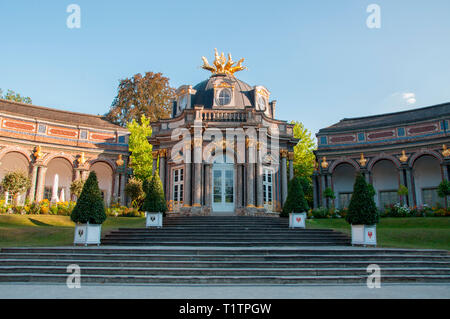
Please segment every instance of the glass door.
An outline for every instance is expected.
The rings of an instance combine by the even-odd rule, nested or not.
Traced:
[[[233,212],[235,207],[234,202],[234,170],[233,165],[219,165],[213,165],[212,175],[212,204],[213,212]]]

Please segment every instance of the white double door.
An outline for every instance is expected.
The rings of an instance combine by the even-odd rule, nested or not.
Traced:
[[[212,206],[213,212],[234,212],[235,208],[235,198],[234,175],[234,164],[214,164],[212,170]]]

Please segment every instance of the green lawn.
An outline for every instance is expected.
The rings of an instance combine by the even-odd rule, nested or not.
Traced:
[[[416,248],[441,249],[450,250],[450,218],[446,217],[434,217],[432,218],[381,218],[380,222],[377,226],[377,239],[379,247]],[[344,219],[313,219],[307,221],[307,227],[316,228],[331,228],[349,234],[351,233],[350,225],[346,223]]]
[[[74,228],[74,224],[68,216],[34,215],[0,215],[0,247],[35,246],[64,246],[73,244]],[[109,217],[102,226],[102,234],[112,229],[138,227],[145,227],[145,218],[121,217],[113,218]]]
[[[64,246],[73,244],[74,224],[69,217],[63,216],[39,215],[0,215],[0,247],[25,246]],[[378,247],[418,248],[450,249],[450,218],[439,218],[382,218],[377,227]],[[125,217],[113,218],[109,217],[102,226],[102,233],[118,228],[145,227],[145,218],[137,218]],[[307,221],[307,228],[331,228],[345,233],[350,234],[350,226],[342,219],[318,219]]]

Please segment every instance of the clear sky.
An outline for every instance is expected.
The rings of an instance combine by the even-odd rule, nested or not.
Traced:
[[[209,76],[208,72],[200,69],[202,55],[213,61],[213,48],[232,54],[235,61],[244,56],[249,70],[237,73],[238,78],[252,85],[264,85],[271,91],[273,99],[278,100],[276,117],[285,120],[299,120],[313,133],[346,117],[362,116],[431,105],[450,101],[450,0],[366,0],[224,1],[162,1],[62,0],[48,1],[0,0],[0,28],[2,35],[0,43],[0,88],[14,90],[32,98],[34,104],[87,113],[102,114],[107,112],[116,93],[119,79],[148,71],[161,72],[170,79],[172,86],[177,87],[184,84],[196,84]],[[72,3],[81,6],[81,29],[69,29],[66,25],[68,14],[65,9]],[[365,21],[370,14],[365,11],[370,4],[378,4],[381,10],[381,29],[369,29]]]

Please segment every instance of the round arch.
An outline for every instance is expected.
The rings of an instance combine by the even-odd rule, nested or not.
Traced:
[[[60,200],[64,200],[66,201],[71,199],[70,188],[71,184],[73,180],[73,167],[72,163],[68,158],[59,156],[54,156],[51,160],[46,161],[47,165],[47,170],[45,175],[44,190],[44,199],[52,200],[52,197],[55,196]],[[53,189],[55,182],[55,176],[57,175],[58,184],[57,189],[57,194],[53,194]]]
[[[384,158],[381,158],[374,162],[370,169],[372,178],[372,184],[375,190],[376,194],[374,199],[377,206],[382,210],[387,205],[395,204],[399,202],[399,198],[397,193],[399,188],[399,166],[393,161],[388,157]]]
[[[368,170],[371,172],[376,163],[383,160],[387,160],[391,162],[395,165],[397,169],[401,167],[401,163],[400,162],[395,156],[387,155],[382,155],[374,157],[369,163],[368,168]]]
[[[410,157],[409,161],[409,165],[412,169],[417,159],[418,160],[421,157],[427,155],[431,156],[438,160],[440,164],[442,164],[444,160],[443,156],[438,152],[431,150],[422,150],[420,151],[415,153]]]
[[[353,167],[357,172],[360,171],[360,166],[354,160],[350,159],[342,159],[344,160],[339,160],[333,161],[333,162],[329,168],[330,173],[333,173],[336,168],[340,165],[343,164],[347,164],[353,166]]]
[[[438,203],[444,205],[443,199],[438,196],[437,189],[442,180],[441,164],[440,160],[430,153],[424,153],[414,159],[412,168],[412,172],[414,179],[415,191],[416,205],[420,206],[424,205],[433,206]]]
[[[359,170],[350,163],[346,161],[342,161],[332,169],[332,180],[333,190],[336,196],[336,202],[335,207],[339,208],[343,208],[348,206],[351,196],[353,192],[354,183],[356,175]]]
[[[90,170],[95,172],[97,176],[98,184],[102,194],[105,204],[109,206],[112,197],[113,183],[113,175],[114,171],[110,164],[106,161],[98,160],[93,163],[91,163]]]
[[[64,159],[69,162],[72,168],[73,168],[75,162],[75,158],[72,155],[64,153],[65,152],[61,152],[57,153],[51,153],[44,157],[43,161],[43,165],[49,166],[48,165],[53,159],[60,158]]]

